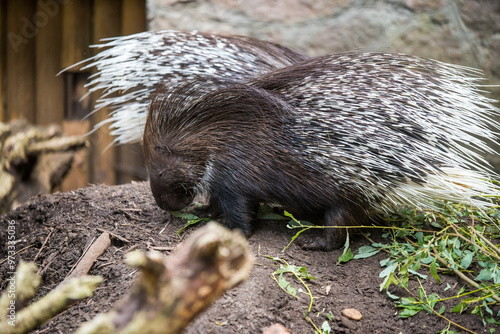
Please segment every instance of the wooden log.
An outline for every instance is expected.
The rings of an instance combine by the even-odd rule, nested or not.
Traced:
[[[0,333],[7,334],[22,334],[38,327],[64,310],[77,301],[91,296],[99,284],[103,281],[102,277],[94,276],[83,276],[71,279],[48,293],[47,295],[26,307],[22,305],[32,298],[41,280],[41,276],[37,273],[37,266],[33,263],[29,263],[21,262],[16,271],[15,277],[12,277],[15,283],[15,288],[16,295],[23,294],[22,304],[18,299],[11,299],[8,288],[0,298],[0,304],[3,308],[0,312]],[[14,305],[15,312],[12,315],[8,313],[9,309],[3,307],[6,305]]]
[[[64,137],[58,126],[35,127],[22,120],[18,120],[8,123],[0,123],[0,212],[5,212],[26,201],[30,197],[39,193],[49,193],[60,184],[71,167],[74,153],[88,145],[87,141],[81,136]]]
[[[192,234],[176,252],[164,260],[159,253],[150,253],[146,255],[138,251],[127,254],[126,260],[128,264],[141,269],[142,274],[134,285],[130,293],[115,310],[95,318],[90,322],[83,325],[76,333],[82,334],[97,333],[134,333],[149,334],[164,333],[168,334],[179,333],[188,325],[191,320],[227,290],[238,284],[247,278],[253,265],[254,259],[248,248],[248,240],[238,231],[231,231],[213,222]]]

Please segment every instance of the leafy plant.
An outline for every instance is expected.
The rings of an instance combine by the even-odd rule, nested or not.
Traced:
[[[177,218],[186,219],[187,221],[182,228],[181,228],[177,231],[176,235],[178,235],[183,231],[190,226],[197,224],[201,222],[207,222],[213,219],[209,218],[200,218],[193,214],[188,213],[184,213],[176,211],[169,211],[169,213],[173,216]]]
[[[384,250],[389,256],[380,262],[383,269],[379,276],[384,279],[380,286],[381,291],[385,289],[390,297],[396,300],[396,306],[402,309],[399,315],[402,318],[410,317],[424,310],[442,317],[463,330],[469,331],[441,315],[446,311],[443,306],[436,310],[436,305],[445,300],[455,299],[458,304],[450,311],[461,313],[472,307],[472,314],[477,314],[482,320],[484,325],[493,324],[500,325],[500,313],[495,315],[490,306],[500,302],[500,249],[489,240],[500,237],[498,221],[499,214],[497,208],[486,212],[471,209],[464,206],[444,202],[439,210],[417,211],[413,209],[403,208],[392,214],[385,215],[386,220],[397,226],[404,226],[404,229],[391,227],[382,235],[388,243],[376,243],[360,248],[354,259],[366,258]],[[468,291],[464,286],[453,298],[442,299],[436,294],[427,295],[421,284],[415,295],[408,288],[408,279],[412,276],[419,280],[427,280],[430,276],[421,272],[424,266],[428,272],[439,285],[441,272],[451,272],[460,277],[472,290]],[[388,292],[388,288],[393,284],[406,290],[413,297],[401,298]]]
[[[287,293],[296,298],[299,298],[298,293],[306,294],[309,298],[310,302],[307,310],[304,314],[305,319],[315,328],[317,334],[331,334],[331,329],[329,323],[325,320],[320,329],[317,326],[308,315],[311,310],[315,298],[312,294],[306,280],[315,280],[316,278],[309,274],[306,267],[290,265],[286,260],[280,258],[261,254],[259,249],[259,255],[274,261],[279,264],[279,268],[271,274],[272,279],[277,283],[279,287]],[[300,285],[297,289],[292,282],[286,279],[290,274],[297,279]],[[329,319],[332,321],[333,317],[330,313]]]

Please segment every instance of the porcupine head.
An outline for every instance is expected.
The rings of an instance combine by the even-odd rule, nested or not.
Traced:
[[[340,208],[342,200],[337,198],[338,188],[326,181],[318,166],[311,166],[310,160],[303,156],[306,151],[291,129],[294,118],[294,109],[278,97],[265,90],[238,83],[227,84],[214,79],[209,83],[196,80],[170,93],[161,87],[157,90],[151,104],[146,124],[143,143],[146,165],[149,171],[152,192],[157,203],[163,210],[180,210],[189,205],[199,191],[204,192],[210,199],[209,212],[215,215],[222,214],[228,227],[241,229],[245,234],[249,233],[251,223],[260,202],[280,203],[293,212],[321,213],[326,219],[350,223],[348,211],[324,210],[336,202]],[[329,229],[323,236],[303,239],[303,245],[307,248],[328,250],[340,246],[345,238],[344,230]]]

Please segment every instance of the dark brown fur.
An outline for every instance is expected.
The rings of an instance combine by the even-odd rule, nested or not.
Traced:
[[[160,87],[153,100],[149,112],[144,135],[145,160],[151,177],[151,188],[158,205],[165,210],[178,210],[190,204],[198,190],[206,192],[210,199],[210,210],[215,213],[222,213],[229,227],[241,229],[244,233],[249,234],[251,222],[255,217],[255,210],[260,202],[280,203],[293,212],[298,212],[322,216],[326,226],[347,226],[354,225],[366,218],[365,209],[359,205],[365,202],[355,194],[344,194],[334,180],[326,179],[322,168],[308,157],[303,143],[297,141],[291,126],[297,118],[295,109],[278,96],[262,89],[243,84],[223,82],[211,78],[211,83],[200,79],[189,83],[171,94]],[[304,239],[303,246],[307,248],[326,250],[340,247],[346,239],[346,229],[326,229],[321,237]]]

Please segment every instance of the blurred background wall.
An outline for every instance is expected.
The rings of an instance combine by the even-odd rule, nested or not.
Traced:
[[[277,42],[303,51],[311,56],[350,50],[403,52],[483,69],[490,85],[500,84],[500,0],[494,0],[134,0],[25,0],[0,0],[0,121],[5,122],[15,118],[23,117],[36,124],[58,123],[69,134],[85,133],[106,117],[106,110],[85,118],[97,97],[93,96],[80,100],[86,91],[84,85],[90,72],[80,72],[77,68],[58,76],[60,70],[93,55],[95,51],[87,47],[103,38],[130,34],[148,29],[155,30],[166,29],[197,30],[217,33],[246,35]],[[73,170],[64,182],[60,190],[68,190],[94,183],[117,184],[146,178],[140,145],[129,145],[107,148],[113,139],[107,130],[102,128],[89,137],[91,145],[75,159]],[[500,87],[487,87],[493,98],[500,99]],[[500,157],[490,155],[489,159],[500,171]]]
[[[487,79],[486,85],[500,85],[500,0],[202,0],[196,1],[174,0],[148,0],[148,17],[150,28],[154,30],[167,29],[193,29],[218,33],[247,35],[280,43],[303,51],[309,55],[314,56],[350,50],[402,52],[482,69]],[[496,154],[486,157],[500,173],[500,156]],[[488,87],[489,96],[500,101],[500,87]],[[500,149],[497,143],[490,143],[498,153]]]

